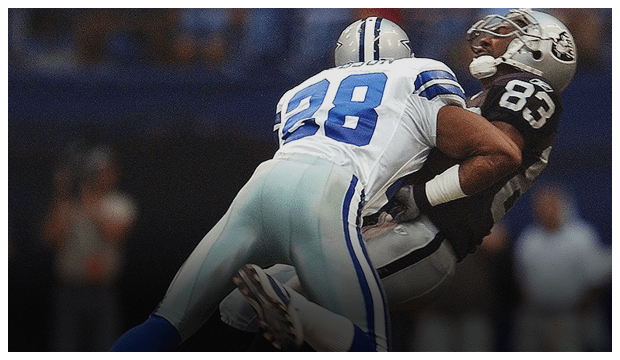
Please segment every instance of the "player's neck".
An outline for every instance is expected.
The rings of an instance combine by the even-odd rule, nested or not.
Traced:
[[[483,88],[487,89],[491,87],[492,83],[497,79],[503,76],[510,74],[517,73],[513,68],[502,67],[498,67],[498,71],[492,76],[487,78],[481,79],[480,80],[480,81],[483,86]]]

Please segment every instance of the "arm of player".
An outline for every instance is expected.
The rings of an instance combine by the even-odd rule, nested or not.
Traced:
[[[483,152],[476,152],[475,147],[482,142],[476,139],[465,132],[460,133],[463,129],[455,125],[450,125],[460,111],[456,111],[447,117],[443,117],[443,126],[448,127],[446,131],[442,129],[443,138],[440,140],[456,147],[456,151],[451,154],[474,154],[472,160],[465,160],[465,178],[471,181],[473,176],[467,177],[478,170],[486,171],[491,174],[485,183],[478,183],[479,188],[492,184],[493,178],[497,180],[509,172],[512,166],[506,164],[505,158],[508,157],[508,161],[516,161],[516,159],[509,160],[517,154],[510,154],[515,149],[511,146],[507,147],[508,153],[502,156],[502,151],[496,152],[497,146],[501,149],[502,144],[506,139],[501,137],[495,138],[499,145],[488,144],[483,147]],[[420,206],[426,210],[430,206],[427,192],[430,186],[432,206],[472,194],[465,194],[461,187],[462,180],[460,166],[455,166],[450,169],[428,183],[424,187],[407,185],[399,189],[392,199],[395,203],[390,212],[396,222],[403,222],[415,219],[420,213]],[[496,121],[491,124],[498,129],[516,145],[520,155],[525,145],[523,135],[511,125],[505,122]],[[490,131],[489,136],[497,132],[487,126],[479,127],[478,120],[473,117],[470,124],[463,124],[469,129],[478,128],[480,133],[472,133],[480,135]],[[490,166],[503,165],[500,167],[488,169],[480,168],[480,164]],[[444,193],[442,197],[436,198],[438,193]],[[467,147],[473,147],[474,150],[467,151]],[[487,158],[481,162],[480,156]],[[442,147],[447,148],[442,143]]]
[[[437,138],[436,143],[438,148],[447,155],[456,159],[463,159],[458,172],[461,189],[467,195],[472,195],[488,187],[504,176],[515,170],[521,163],[521,152],[519,148],[509,137],[483,117],[465,109],[453,106],[445,106],[439,111],[437,123]]]
[[[522,138],[518,145],[507,135],[480,115],[456,106],[445,106],[438,112],[436,146],[447,155],[453,158],[463,160],[460,165],[456,165],[438,175],[423,186],[418,186],[405,189],[409,192],[417,211],[423,212],[433,206],[475,194],[493,184],[504,176],[515,170],[521,163],[521,156]]]

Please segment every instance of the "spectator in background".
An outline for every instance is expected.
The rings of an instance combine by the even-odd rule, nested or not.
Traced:
[[[119,192],[116,188],[119,173],[110,149],[99,147],[84,152],[72,146],[67,157],[54,174],[54,197],[43,227],[43,238],[55,253],[54,271],[57,282],[53,300],[54,313],[51,349],[55,351],[106,351],[114,341],[122,329],[120,306],[115,282],[122,270],[122,254],[123,244],[134,222],[136,215],[136,206],[131,198]]]
[[[414,328],[410,335],[410,344],[406,351],[440,352],[469,351],[481,352],[486,351],[507,351],[506,327],[515,305],[514,299],[516,292],[512,278],[511,246],[507,231],[503,223],[494,225],[490,235],[485,237],[479,249],[457,265],[454,279],[438,299],[425,308],[419,310],[414,318]]]
[[[577,217],[574,207],[566,193],[558,185],[546,185],[538,189],[533,195],[532,208],[535,223],[524,230],[517,242],[514,254],[517,279],[522,295],[522,299],[515,321],[514,343],[516,351],[575,351],[600,350],[611,334],[606,334],[605,324],[600,319],[600,306],[596,294],[611,277],[611,253],[601,246],[596,232],[591,226]]]
[[[95,69],[112,70],[124,65],[143,66],[167,66],[176,65],[181,62],[178,43],[179,9],[113,9],[81,8],[79,9],[9,9],[10,31],[9,42],[11,50],[11,58],[19,61],[20,65],[26,68],[48,72],[63,72],[67,73],[80,72]]]
[[[74,70],[77,62],[77,57],[74,37],[75,11],[71,9],[59,9],[37,8],[35,9],[9,9],[8,15],[9,21],[9,48],[10,54],[9,59],[16,60],[18,65],[29,70],[40,70],[53,73]]]
[[[333,67],[333,57],[334,45],[343,29],[353,20],[358,20],[354,16],[354,11],[350,9],[341,9],[327,8],[319,9],[305,8],[296,10],[295,17],[298,23],[294,35],[296,39],[288,51],[288,58],[283,65],[285,73],[297,80],[314,74],[326,68]]]
[[[483,17],[479,9],[443,9],[421,8],[417,9],[403,9],[404,27],[417,35],[410,40],[416,56],[444,60],[449,67],[456,69],[468,69],[472,56],[466,37],[461,35],[466,33],[473,23]]]
[[[188,67],[197,66],[215,75],[223,75],[231,79],[257,78],[257,74],[272,74],[277,72],[282,59],[279,55],[282,48],[287,48],[285,42],[289,34],[286,24],[294,10],[288,9],[256,8],[231,9],[226,8],[180,9],[175,43],[176,63]]]
[[[110,36],[120,24],[115,19],[115,11],[110,9],[93,9],[83,11],[76,17],[75,34],[76,49],[78,62],[87,66],[94,66],[102,63],[107,58],[107,43]]]
[[[183,65],[189,65],[198,64],[217,69],[230,59],[232,52],[239,47],[239,42],[247,10],[243,9],[215,8],[199,9],[179,9],[179,28],[175,43],[175,49],[178,62]]]
[[[338,8],[304,8],[295,10],[292,17],[297,25],[293,27],[293,33],[288,36],[302,40],[293,42],[290,48],[289,54],[282,66],[285,74],[296,79],[305,78],[325,68],[332,67],[334,62],[333,53],[334,48],[332,44],[336,42],[342,30],[352,22],[367,17],[376,16],[388,19],[402,26],[403,17],[400,9],[388,8],[362,8],[358,9]]]
[[[401,26],[403,25],[403,15],[401,9],[393,8],[360,8],[353,11],[353,20],[362,19],[368,17],[375,16],[387,19]]]

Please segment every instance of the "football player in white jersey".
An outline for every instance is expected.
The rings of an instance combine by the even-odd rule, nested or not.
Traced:
[[[380,280],[368,257],[361,231],[361,217],[375,212],[387,204],[390,191],[398,180],[419,170],[432,148],[437,147],[450,156],[462,161],[426,184],[425,202],[439,204],[477,193],[517,168],[521,162],[521,153],[510,139],[481,116],[464,109],[464,94],[451,70],[440,62],[412,57],[406,36],[398,26],[382,18],[368,18],[354,23],[342,35],[343,50],[357,54],[357,62],[341,63],[310,78],[284,94],[277,106],[280,147],[272,159],[261,164],[233,201],[226,214],[197,246],[178,272],[164,297],[151,317],[119,338],[112,349],[117,351],[144,350],[150,351],[172,349],[195,333],[217,309],[218,305],[236,285],[257,309],[263,326],[274,345],[286,350],[299,346],[305,339],[310,342],[314,331],[332,333],[331,349],[346,351],[385,351],[389,349],[389,327],[386,302]],[[274,280],[260,268],[280,262],[294,266],[306,298]],[[314,316],[303,307],[328,309],[329,317],[315,328],[306,316]],[[394,51],[383,53],[383,46]],[[396,40],[399,46],[387,46]]]
[[[472,196],[434,206],[420,206],[414,195],[429,180],[459,162],[448,157],[438,149],[433,149],[422,169],[404,180],[409,184],[399,190],[391,203],[401,202],[390,211],[400,222],[394,221],[384,210],[365,218],[363,232],[367,245],[368,254],[380,277],[391,309],[410,310],[433,300],[449,282],[453,275],[456,262],[475,250],[492,228],[532,184],[546,166],[559,121],[561,106],[560,92],[568,85],[574,75],[576,64],[576,51],[571,34],[562,23],[550,15],[525,9],[511,11],[505,16],[491,15],[473,25],[467,34],[475,57],[469,71],[484,84],[484,90],[470,99],[468,104],[508,135],[521,149],[523,162],[519,168],[490,187]],[[256,314],[243,300],[240,294],[235,291],[220,305],[223,321],[241,330],[256,330]],[[295,289],[301,289],[292,270],[285,266],[280,265],[266,270],[269,274]],[[326,348],[330,337],[323,336]],[[416,218],[421,207],[423,215]]]

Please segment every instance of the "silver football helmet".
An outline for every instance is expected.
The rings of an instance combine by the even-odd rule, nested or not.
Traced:
[[[352,62],[360,62],[385,59],[394,60],[413,56],[409,43],[409,39],[407,35],[398,25],[391,21],[380,17],[369,17],[356,21],[347,27],[341,34],[337,42],[335,52],[335,65],[340,66]]]
[[[576,70],[577,52],[573,37],[565,25],[553,16],[540,12],[527,9],[509,10],[505,16],[495,15],[489,15],[476,23],[468,30],[468,40],[473,43],[478,38],[490,35],[500,37],[516,36],[509,46],[507,50],[501,57],[495,58],[489,55],[485,55],[475,58],[470,65],[470,74],[479,79],[489,77],[495,74],[497,65],[505,63],[523,71],[529,72],[546,78],[556,90],[563,91],[572,79]],[[507,34],[499,34],[496,29],[507,24],[511,25],[515,29]]]

